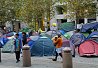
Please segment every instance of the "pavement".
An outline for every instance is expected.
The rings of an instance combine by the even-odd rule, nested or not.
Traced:
[[[42,57],[31,57],[31,62],[32,66],[30,67],[25,67],[28,68],[63,68],[62,65],[62,58],[60,57],[58,57],[58,61],[53,61],[50,59],[54,57],[52,56],[44,57],[46,56]],[[79,57],[78,55],[74,58],[73,59],[73,68],[98,68],[98,57],[88,57],[90,58],[86,57]],[[24,68],[23,65],[22,60],[22,56],[19,63],[16,63],[15,56],[15,54],[13,53],[2,53],[2,62],[0,64],[0,68]]]

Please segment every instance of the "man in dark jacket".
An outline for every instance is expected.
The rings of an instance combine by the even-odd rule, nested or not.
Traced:
[[[20,52],[22,47],[21,43],[21,39],[19,39],[19,34],[16,34],[15,37],[14,43],[15,49],[16,61],[17,59],[16,63],[18,63],[20,60],[19,61],[20,57]]]
[[[22,36],[23,47],[26,43],[27,45],[27,37],[25,32],[22,33],[23,37]]]

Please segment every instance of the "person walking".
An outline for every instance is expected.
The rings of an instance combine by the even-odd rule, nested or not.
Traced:
[[[18,63],[20,60],[20,54],[22,46],[21,45],[21,39],[19,39],[19,34],[16,34],[15,36],[14,45],[15,49],[16,61],[17,59],[16,63]]]
[[[62,47],[61,49],[62,45],[62,38],[60,34],[58,34],[58,36],[57,40],[53,41],[56,46],[56,54],[54,59],[51,60],[56,61],[57,61],[57,58],[59,54],[62,58]]]

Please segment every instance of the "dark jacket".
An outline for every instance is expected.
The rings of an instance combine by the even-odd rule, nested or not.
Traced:
[[[22,38],[23,45],[27,44],[27,39],[26,35],[23,35],[23,40]]]

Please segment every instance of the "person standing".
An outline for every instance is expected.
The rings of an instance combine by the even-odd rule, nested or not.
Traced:
[[[27,45],[27,36],[25,32],[22,33],[23,37],[22,36],[23,47],[26,43]]]
[[[62,45],[62,38],[60,34],[58,34],[58,37],[56,41],[54,41],[54,44],[56,44],[56,55],[54,59],[51,60],[56,61],[57,61],[57,58],[59,54],[62,58],[62,47],[61,49]]]
[[[17,59],[16,63],[18,63],[20,60],[20,54],[22,46],[21,45],[21,39],[19,39],[19,34],[16,34],[15,36],[14,45],[15,49],[16,61]]]
[[[76,29],[78,30],[75,30],[74,34],[71,36],[70,41],[70,45],[72,46],[70,46],[72,50],[72,57],[75,57],[75,50],[78,46],[79,49],[79,46],[83,41],[84,43],[85,37],[84,35],[80,33],[80,29]]]

